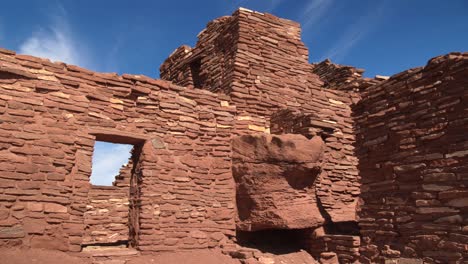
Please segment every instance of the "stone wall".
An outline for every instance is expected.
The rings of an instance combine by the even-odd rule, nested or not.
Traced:
[[[453,53],[432,59],[425,67],[412,69],[393,76],[388,80],[371,87],[363,94],[363,98],[356,108],[358,132],[357,139],[360,172],[362,180],[361,196],[362,200],[359,223],[362,237],[361,263],[373,263],[394,258],[422,258],[427,263],[459,263],[464,259],[468,259],[467,221],[468,205],[467,178],[468,174],[468,139],[467,135],[468,119],[468,53]]]
[[[365,78],[361,75],[364,73],[364,69],[359,69],[351,66],[335,64],[328,59],[327,59],[319,63],[313,64],[312,72],[318,75],[323,82],[324,80],[324,87],[337,90],[358,92],[364,90],[368,87],[388,78],[384,76],[377,76],[373,79],[369,78]]]
[[[130,186],[131,179],[132,175],[132,172],[134,168],[134,163],[132,158],[131,157],[127,163],[127,164],[122,165],[122,166],[119,171],[119,174],[115,176],[115,180],[112,182],[112,186],[118,187],[121,188],[129,188]],[[138,156],[138,154],[135,154],[135,150],[132,150],[132,157],[135,158],[135,156]]]
[[[322,137],[325,142],[324,160],[326,161],[323,168],[323,172],[318,179],[315,187],[321,207],[333,209],[324,211],[324,216],[328,221],[335,222],[341,222],[356,221],[356,199],[360,193],[359,176],[355,166],[357,161],[352,159],[346,158],[354,156],[353,137],[347,136],[338,137],[334,136],[336,132],[334,123],[321,121],[315,114],[304,114],[299,111],[293,111],[289,109],[285,109],[274,113],[271,118],[271,130],[273,134],[282,134],[286,133],[301,134],[309,138],[316,136]]]
[[[468,196],[466,189],[468,170],[467,114],[468,54],[454,53],[432,59],[426,67],[409,70],[391,77],[361,78],[362,70],[325,61],[318,64],[308,64],[308,51],[300,39],[299,23],[240,8],[232,15],[213,20],[198,36],[199,40],[194,48],[183,46],[175,50],[160,68],[163,81],[137,75],[97,73],[81,68],[0,49],[0,246],[44,247],[66,251],[80,251],[82,246],[98,243],[119,243],[125,241],[142,251],[181,250],[224,246],[233,248],[237,229],[247,231],[269,228],[295,228],[310,244],[308,249],[321,259],[346,263],[371,263],[419,258],[428,263],[456,263],[468,258],[467,224]],[[92,187],[89,181],[95,140],[135,145],[130,164],[123,169],[111,188]],[[291,133],[305,141],[319,140],[325,143],[318,176],[303,168],[305,163],[314,173],[317,161],[297,162],[280,155],[273,145],[290,146],[282,141]],[[233,151],[238,138],[269,138],[275,159],[258,157],[258,151],[244,159],[238,150]],[[236,183],[238,188],[250,188],[242,198],[254,197],[260,202],[255,213],[262,216],[260,224],[252,228],[254,220],[241,219],[239,212],[249,203],[236,205]],[[306,225],[282,216],[273,224],[262,226],[267,214],[287,212],[302,201],[313,215],[294,215],[313,222]],[[286,179],[292,175],[300,182],[311,175],[313,182],[295,189]],[[286,199],[264,195],[279,186]],[[276,213],[270,210],[276,200],[283,206]],[[274,178],[278,185],[269,185],[268,177]],[[251,181],[257,179],[263,185],[258,188]],[[293,207],[284,206],[289,198]]]
[[[85,227],[82,245],[105,244],[111,244],[116,243],[127,244],[131,239],[129,229],[129,216],[130,180],[132,175],[133,163],[131,158],[127,164],[123,165],[111,186],[92,186],[88,193],[88,199],[84,216],[84,221]]]
[[[113,186],[92,186],[88,193],[88,200],[84,217],[85,230],[84,231],[82,245],[105,244],[120,243],[127,244],[130,239],[129,230],[129,192],[128,188],[120,188]]]
[[[166,79],[183,86],[202,88],[213,92],[222,91],[229,95],[230,87],[234,74],[234,58],[237,46],[238,32],[238,22],[235,16],[226,16],[214,20],[208,23],[206,29],[199,33],[197,45],[193,49],[187,46],[182,46],[175,50],[165,62],[160,66],[160,75],[162,79]]]
[[[359,190],[358,175],[356,167],[357,163],[353,150],[354,135],[350,108],[354,95],[335,90],[323,88],[323,82],[312,71],[313,66],[308,62],[308,51],[300,37],[300,28],[299,23],[269,15],[240,8],[230,17],[224,17],[209,24],[206,29],[199,34],[199,40],[195,48],[191,49],[184,46],[176,50],[161,67],[161,78],[184,84],[190,83],[190,75],[186,74],[188,65],[197,58],[203,58],[199,70],[206,73],[205,79],[209,79],[211,83],[220,83],[222,88],[204,88],[230,95],[228,104],[237,106],[237,113],[234,133],[238,134],[270,132],[270,119],[274,113],[286,108],[306,114],[313,114],[315,122],[324,125],[330,130],[327,147],[334,150],[327,152],[342,153],[334,157],[327,154],[328,164],[324,166],[324,173],[319,176],[324,184],[318,187],[323,198],[322,205],[336,222],[357,220],[355,212]],[[224,68],[224,75],[210,70],[217,61],[229,61],[229,67]],[[343,189],[351,190],[344,193]],[[227,28],[229,33],[223,33]],[[216,52],[212,51],[216,46]]]
[[[311,236],[311,238],[308,242],[310,250],[312,254],[316,259],[320,259],[322,263],[337,263],[339,260],[339,263],[360,263],[359,260],[360,254],[359,250],[360,246],[360,236],[342,235],[326,234],[322,234],[317,237]]]
[[[17,245],[75,251],[81,250],[85,228],[84,217],[90,189],[91,159],[95,140],[137,145],[142,149],[139,158],[140,177],[136,180],[139,197],[135,202],[135,207],[139,210],[138,245],[139,250],[164,250],[212,247],[218,245],[225,235],[233,235],[235,211],[234,185],[231,173],[230,135],[235,113],[235,107],[226,106],[219,96],[206,91],[179,87],[168,82],[135,75],[122,75],[96,73],[74,66],[0,50],[0,242],[2,246]]]

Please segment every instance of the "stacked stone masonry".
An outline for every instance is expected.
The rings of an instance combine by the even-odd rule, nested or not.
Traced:
[[[285,109],[298,110],[302,113],[315,115],[314,120],[318,127],[330,130],[327,147],[338,155],[324,157],[327,161],[320,176],[322,184],[316,186],[323,197],[322,203],[328,214],[332,215],[333,221],[356,221],[355,211],[359,187],[357,168],[357,160],[353,154],[354,136],[350,105],[356,96],[344,92],[331,89],[323,89],[323,82],[312,71],[313,66],[308,62],[308,51],[300,39],[300,27],[298,23],[266,14],[240,9],[230,17],[224,17],[208,24],[207,28],[199,34],[199,41],[193,50],[183,46],[177,50],[161,65],[161,77],[179,84],[190,84],[190,75],[184,74],[190,66],[186,63],[201,57],[200,71],[207,75],[203,78],[213,83],[223,84],[216,89],[206,88],[229,95],[229,105],[236,105],[237,111],[235,133],[270,132],[271,117],[274,113]],[[232,74],[221,74],[211,70],[211,62],[222,61],[229,64],[225,71]],[[340,199],[346,189],[345,199]]]
[[[361,251],[363,263],[377,262],[383,258],[423,258],[426,263],[462,263],[468,260],[468,193],[467,189],[468,163],[468,53],[453,53],[434,58],[424,67],[409,70],[393,76],[388,80],[367,89],[356,108],[357,141],[360,173],[362,179],[361,196],[362,202],[359,223],[363,240]]]
[[[118,243],[128,243],[130,239],[129,228],[129,212],[130,182],[133,165],[131,158],[129,163],[122,166],[118,175],[116,176],[112,186],[93,186],[88,193],[88,201],[84,215],[85,231],[82,245]]]
[[[112,186],[93,186],[88,193],[88,200],[84,217],[85,230],[82,245],[102,244],[111,243],[124,243],[129,241],[129,192],[128,188],[119,188]]]
[[[161,80],[154,80],[143,76],[100,74],[76,67],[2,50],[0,54],[1,112],[1,201],[1,215],[0,236],[3,246],[16,245],[53,248],[68,251],[80,251],[84,241],[89,210],[89,198],[93,198],[93,190],[89,182],[94,141],[98,140],[138,145],[142,149],[138,159],[141,176],[138,180],[139,210],[138,249],[143,250],[168,250],[211,247],[219,245],[225,235],[234,235],[234,189],[230,164],[230,137],[235,108],[223,104],[219,96],[203,90],[186,89]]]
[[[300,237],[301,247],[323,263],[397,263],[404,259],[412,263],[461,263],[468,260],[468,177],[468,53],[453,53],[432,59],[425,67],[412,69],[390,77],[362,78],[363,70],[326,61],[310,65],[307,50],[300,38],[301,31],[299,23],[240,8],[232,15],[214,20],[200,33],[195,47],[183,46],[175,50],[160,67],[161,80],[138,75],[98,73],[75,66],[0,49],[0,247],[37,247],[77,252],[90,245],[123,243],[142,251],[173,251],[219,247],[227,250],[236,245],[238,232],[292,231],[286,238]],[[95,140],[134,145],[131,159],[110,187],[92,186],[89,181]]]
[[[334,64],[328,59],[316,64],[313,64],[312,72],[318,75],[320,79],[324,81],[324,87],[328,87],[332,89],[347,91],[353,91],[357,92],[365,90],[366,88],[388,78],[385,76],[377,76],[373,79],[369,78],[363,78],[362,74],[364,73],[364,69],[358,69],[350,66]]]

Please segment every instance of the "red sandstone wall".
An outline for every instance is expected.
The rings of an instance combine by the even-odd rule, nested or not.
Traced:
[[[361,250],[361,263],[381,262],[385,258],[423,258],[426,263],[460,263],[468,258],[468,238],[467,234],[468,194],[467,190],[468,170],[468,88],[468,53],[455,53],[434,58],[423,68],[412,69],[393,76],[388,80],[368,89],[356,110],[357,115],[359,156],[360,162],[359,166],[362,179],[362,205],[359,222],[363,239]]]
[[[341,138],[339,142],[334,135],[336,133],[335,124],[321,121],[313,114],[304,114],[299,111],[293,111],[286,109],[274,113],[271,118],[271,132],[274,134],[281,134],[288,133],[301,134],[309,138],[316,136],[322,137],[326,144],[324,156],[326,161],[323,168],[323,172],[316,181],[317,195],[320,199],[320,205],[328,209],[324,216],[328,220],[332,220],[336,222],[353,221],[356,214],[356,198],[359,194],[358,172],[355,169],[355,164],[350,162],[346,157],[350,157],[354,156],[353,137]]]
[[[170,80],[182,86],[185,86],[201,88],[215,92],[222,91],[227,94],[231,91],[231,85],[234,74],[234,57],[237,49],[238,29],[238,22],[236,17],[226,16],[214,20],[208,23],[206,29],[199,33],[197,45],[193,49],[187,46],[182,46],[175,50],[165,62],[160,67],[160,75],[162,79]],[[194,68],[197,68],[199,74],[194,74]]]
[[[352,91],[357,92],[365,90],[368,87],[375,84],[387,77],[380,76],[373,79],[369,78],[363,78],[362,73],[363,75],[364,70],[360,69],[350,66],[334,64],[328,59],[327,59],[319,63],[313,64],[312,72],[318,75],[323,82],[324,80],[324,87],[331,89],[346,91]]]
[[[132,158],[130,158],[128,162],[121,167],[119,171],[119,174],[115,176],[115,179],[112,184],[113,186],[121,188],[130,187],[130,183],[132,175],[132,171],[134,166],[134,163]],[[136,150],[132,150],[132,156],[136,155],[138,154],[134,154]]]
[[[138,247],[142,250],[165,250],[209,247],[219,245],[225,235],[234,235],[234,186],[231,173],[230,135],[236,108],[225,106],[217,95],[201,90],[187,89],[159,80],[154,80],[143,76],[106,74],[96,73],[74,66],[51,62],[30,56],[16,55],[11,51],[0,50],[0,242],[1,246],[18,245],[80,251],[85,227],[84,218],[90,189],[91,159],[95,139],[142,145],[142,151],[139,157],[141,172],[138,188],[141,196],[137,203],[139,212]]]
[[[297,23],[268,15],[241,9],[231,16],[215,20],[201,33],[196,48],[180,47],[161,67],[161,77],[192,88],[198,83],[201,89],[186,88],[142,76],[95,73],[78,67],[22,55],[0,49],[0,246],[26,246],[78,251],[83,244],[110,239],[107,233],[99,237],[101,230],[113,230],[99,213],[119,214],[119,221],[124,219],[120,206],[124,200],[112,205],[110,192],[93,190],[89,183],[93,147],[95,139],[139,145],[137,170],[129,182],[119,178],[115,185],[130,188],[129,236],[136,238],[132,243],[142,250],[170,250],[214,247],[225,243],[225,237],[235,235],[235,194],[231,168],[231,136],[240,134],[293,132],[308,135],[323,135],[326,143],[324,173],[319,177],[316,192],[327,216],[334,222],[354,221],[358,196],[362,197],[359,222],[363,239],[360,249],[362,263],[373,263],[398,257],[422,258],[429,263],[454,263],[468,258],[466,218],[468,207],[466,184],[468,171],[467,114],[468,54],[453,54],[433,59],[426,67],[406,71],[382,82],[354,79],[352,69],[332,64],[309,65],[307,50],[300,39],[300,29]],[[357,237],[322,234],[322,246],[337,253],[342,260],[356,261]],[[362,101],[356,106],[353,121],[350,107],[360,96],[349,91],[348,80],[358,83],[358,91],[364,90]],[[117,230],[121,239],[127,235],[121,223]],[[358,173],[354,145],[360,159]],[[198,63],[199,67],[196,77],[192,67]],[[101,208],[99,200],[109,201]],[[360,174],[363,186],[360,194]],[[354,136],[357,127],[358,142]]]
[[[88,201],[86,207],[86,211],[84,214],[84,221],[85,227],[82,244],[84,245],[118,243],[126,243],[130,240],[129,229],[129,192],[128,188],[120,188],[113,186],[92,186],[88,193]]]
[[[325,172],[321,176],[323,184],[317,188],[325,210],[330,214],[333,221],[354,221],[357,199],[359,192],[358,174],[356,169],[357,161],[353,154],[354,148],[353,125],[350,106],[352,102],[350,94],[330,89],[324,90],[322,81],[312,71],[313,66],[308,62],[308,51],[300,39],[300,28],[298,23],[268,14],[264,14],[239,8],[231,17],[217,21],[215,26],[208,25],[208,29],[201,33],[196,47],[182,56],[180,48],[161,66],[161,78],[185,84],[190,82],[186,64],[195,57],[212,58],[202,63],[201,68],[211,68],[214,62],[234,59],[233,67],[227,67],[224,75],[214,73],[206,78],[215,83],[223,83],[222,89],[216,89],[229,95],[229,104],[237,106],[237,113],[234,133],[239,134],[265,132],[270,133],[270,119],[273,113],[284,108],[289,108],[307,114],[314,114],[316,122],[332,128],[327,144],[327,164],[324,168]],[[229,28],[229,37],[220,37],[217,28]],[[220,47],[221,52],[211,52],[213,47]]]
[[[359,259],[360,255],[359,249],[360,247],[360,241],[361,241],[359,236],[325,234],[321,234],[318,236],[312,235],[310,240],[306,242],[309,248],[312,255],[317,259],[322,259],[321,263],[337,263],[332,261],[330,262],[322,261],[325,259],[329,259],[325,256],[336,256],[337,260],[341,263],[360,263]]]
[[[131,158],[128,164],[122,166],[118,175],[116,176],[112,186],[92,186],[88,194],[88,199],[84,216],[84,221],[85,227],[83,240],[82,244],[128,243],[131,239],[129,231],[129,220],[130,180],[132,175],[133,163]]]

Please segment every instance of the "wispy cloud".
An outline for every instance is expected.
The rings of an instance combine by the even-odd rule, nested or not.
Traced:
[[[304,8],[298,20],[302,22],[302,29],[305,30],[309,28],[314,25],[315,26],[317,26],[317,22],[323,19],[325,16],[330,10],[334,3],[334,0],[310,0],[309,2]]]
[[[53,61],[60,61],[85,67],[91,67],[90,63],[82,47],[86,46],[76,38],[67,18],[67,13],[63,7],[59,6],[56,12],[51,17],[51,23],[47,26],[38,28],[20,45],[19,52],[25,54],[46,58],[47,58]]]
[[[265,12],[269,13],[275,10],[284,0],[271,0],[268,7],[266,8]]]
[[[0,19],[0,42],[3,42],[5,39],[4,32],[4,28],[3,23],[1,17]]]
[[[119,33],[119,34],[114,40],[112,45],[108,51],[105,62],[104,63],[104,70],[107,72],[119,72],[120,70],[118,61],[119,57],[118,55],[121,49],[125,44],[126,40],[126,35],[123,33]]]
[[[226,14],[227,12],[229,16],[232,12],[240,7],[244,7],[242,6],[248,1],[246,0],[235,0],[231,3],[229,4],[226,10]]]
[[[346,29],[341,38],[338,39],[335,44],[330,48],[320,60],[324,59],[329,58],[336,62],[339,62],[344,59],[347,55],[355,46],[358,43],[366,36],[374,30],[382,21],[385,17],[385,13],[386,1],[383,1],[378,4],[371,7],[369,10],[365,10],[366,14],[362,15],[356,22],[352,24]]]
[[[91,183],[95,185],[110,185],[115,180],[115,176],[117,176],[122,165],[127,164],[129,159],[131,156],[130,152],[133,146],[124,144],[115,144],[103,142],[96,142],[94,149],[92,168]]]

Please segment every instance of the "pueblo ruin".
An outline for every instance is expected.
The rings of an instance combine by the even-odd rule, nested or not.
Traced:
[[[291,263],[281,253],[300,252],[313,263],[467,263],[468,252],[468,53],[452,53],[430,59],[426,66],[407,70],[390,77],[363,78],[363,70],[326,61],[314,64],[308,62],[308,50],[301,40],[299,23],[241,8],[231,15],[215,19],[200,33],[195,47],[182,46],[176,49],[160,67],[161,80],[138,75],[99,73],[75,66],[0,49],[0,248],[42,248],[67,252],[88,252],[100,247],[132,249],[139,254],[155,252],[181,252],[203,249],[218,249],[243,263]],[[132,156],[110,187],[93,186],[90,182],[94,141],[133,144]],[[265,251],[275,255],[267,258]]]

